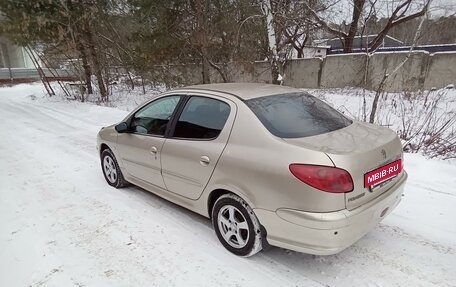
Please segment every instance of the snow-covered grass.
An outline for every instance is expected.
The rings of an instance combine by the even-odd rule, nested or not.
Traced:
[[[354,245],[339,254],[331,256],[314,256],[273,248],[248,259],[236,257],[226,251],[219,243],[208,220],[135,187],[116,190],[106,184],[102,175],[95,145],[95,135],[101,127],[121,120],[130,108],[136,106],[136,96],[123,96],[124,102],[116,102],[122,109],[45,97],[40,84],[0,88],[0,280],[0,286],[340,286],[454,286],[456,279],[456,181],[456,165],[450,161],[430,160],[418,154],[405,154],[405,168],[409,174],[404,197],[397,209],[376,228]],[[325,97],[336,105],[353,107],[346,103],[360,99],[326,91]]]
[[[402,141],[406,151],[413,153],[420,153],[430,157],[437,157],[445,159],[456,159],[456,90],[450,86],[448,88],[421,92],[385,93],[381,95],[375,119],[375,123],[391,128],[397,132]],[[343,89],[333,89],[305,90],[326,101],[348,116],[360,120],[368,120],[375,92],[356,88],[347,88]]]
[[[86,99],[85,100],[86,102],[103,106],[114,107],[124,110],[130,111],[145,101],[150,99],[162,92],[166,91],[166,87],[161,85],[155,87],[148,85],[144,93],[141,86],[137,86],[133,89],[122,82],[122,83],[110,86],[110,90],[109,101],[106,103],[100,102],[100,96],[95,90],[95,93],[91,95],[85,95]],[[54,83],[53,85],[56,95],[52,97],[48,97],[42,100],[55,102],[68,101],[74,101],[81,97],[78,86],[71,86],[70,83],[63,83],[64,87],[67,89],[67,93],[63,92],[59,85]]]
[[[383,93],[380,98],[374,123],[389,127],[396,131],[400,137],[407,152],[423,154],[431,158],[456,159],[456,90],[452,84],[446,88],[437,90],[420,92]],[[345,88],[341,89],[302,89],[325,101],[349,117],[360,120],[368,120],[375,92],[357,88]],[[140,86],[132,90],[123,83],[111,86],[110,102],[106,103],[100,103],[98,94],[90,95],[86,101],[100,105],[114,107],[124,110],[130,111],[143,102],[148,100],[166,90],[164,86],[153,87],[148,86],[145,95]],[[70,101],[60,89],[55,85],[57,93],[55,97],[43,99],[47,101]],[[69,90],[72,95],[78,97],[77,90]]]

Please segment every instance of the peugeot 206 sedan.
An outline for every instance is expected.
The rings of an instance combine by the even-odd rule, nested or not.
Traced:
[[[261,84],[234,83],[190,86],[164,93],[140,106],[119,123],[102,129],[98,135],[98,144],[104,176],[109,185],[119,188],[129,183],[139,186],[168,200],[212,219],[216,235],[224,247],[236,255],[247,256],[255,254],[268,244],[311,254],[324,255],[337,253],[356,242],[395,208],[400,202],[407,176],[403,169],[402,146],[396,134],[390,129],[349,119],[318,99],[297,89],[281,86]]]

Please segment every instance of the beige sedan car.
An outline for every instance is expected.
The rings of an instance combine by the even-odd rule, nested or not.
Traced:
[[[323,255],[338,253],[354,243],[370,230],[397,206],[401,199],[407,175],[403,168],[401,141],[391,129],[349,119],[318,99],[297,89],[281,86],[261,84],[234,83],[190,86],[164,93],[137,108],[118,124],[103,128],[98,135],[98,145],[103,173],[109,185],[118,188],[130,183],[143,188],[179,205],[212,219],[216,235],[225,248],[236,255],[249,256],[270,245],[312,254]]]

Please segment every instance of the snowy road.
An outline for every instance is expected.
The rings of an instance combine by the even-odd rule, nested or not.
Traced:
[[[319,257],[273,248],[248,259],[235,257],[224,250],[218,241],[208,220],[135,187],[118,190],[109,187],[102,176],[95,144],[96,133],[103,126],[119,120],[127,113],[117,109],[70,102],[45,102],[37,85],[22,85],[10,88],[0,88],[0,286],[277,286],[456,286],[456,165],[444,162],[427,160],[417,155],[406,155],[405,166],[410,175],[405,197],[399,207],[379,226],[353,246],[338,255]]]

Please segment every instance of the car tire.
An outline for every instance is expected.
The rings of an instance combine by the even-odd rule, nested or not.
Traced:
[[[108,184],[116,188],[121,188],[129,184],[124,178],[120,168],[116,159],[114,155],[110,149],[104,149],[101,154],[101,165],[104,177]]]
[[[249,205],[241,198],[233,194],[225,194],[218,198],[213,207],[212,212],[212,221],[217,237],[225,248],[232,253],[239,256],[248,257],[253,255],[262,250],[262,235],[260,223]]]

